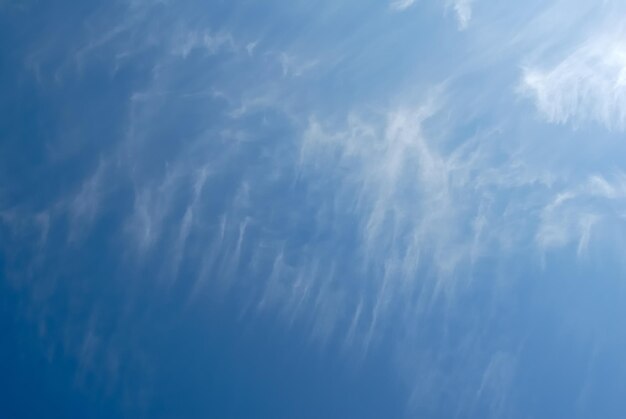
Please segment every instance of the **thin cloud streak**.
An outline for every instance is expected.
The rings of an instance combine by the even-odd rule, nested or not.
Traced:
[[[405,10],[409,8],[414,4],[416,0],[395,0],[390,3],[390,8],[393,10],[397,11],[401,11]]]

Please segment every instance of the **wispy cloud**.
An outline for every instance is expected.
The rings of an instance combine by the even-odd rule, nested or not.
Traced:
[[[606,129],[623,130],[626,126],[626,49],[623,43],[625,30],[621,28],[592,37],[578,46],[555,65],[532,65],[524,69],[521,90],[532,97],[539,112],[550,122],[560,124],[570,123],[576,125],[591,122],[602,124]]]
[[[293,55],[285,52],[282,52],[277,55],[277,59],[281,67],[283,77],[284,76],[289,76],[296,77],[300,76],[313,68],[318,64],[316,60],[308,61],[304,61]]]
[[[184,33],[181,38],[175,41],[173,47],[173,53],[181,56],[185,58],[194,50],[199,49],[203,50],[210,54],[215,54],[221,51],[232,51],[239,47],[230,33],[223,32],[213,33],[206,30],[204,31],[196,31]],[[251,49],[245,48],[251,53]]]
[[[457,18],[459,30],[465,30],[469,25],[470,21],[472,17],[472,6],[473,0],[455,0],[452,4]]]
[[[401,11],[407,9],[413,5],[416,1],[417,0],[395,0],[390,3],[390,7],[392,10]]]
[[[618,230],[626,226],[621,219],[620,212],[614,208],[623,208],[626,203],[626,178],[622,173],[618,173],[609,180],[599,175],[594,175],[578,186],[572,187],[556,194],[552,201],[543,208],[540,222],[536,237],[539,248],[543,251],[565,247],[570,244],[576,243],[576,253],[580,257],[585,255],[593,238],[593,231],[603,223],[610,223]],[[607,240],[606,234],[603,238]]]
[[[438,148],[435,141],[423,132],[423,125],[441,112],[439,99],[429,99],[422,106],[388,109],[380,115],[350,115],[345,125],[332,128],[312,118],[304,135],[300,157],[300,171],[304,171],[307,178],[321,172],[333,178],[341,197],[341,202],[347,217],[356,220],[358,228],[356,260],[364,261],[357,271],[367,285],[375,290],[372,295],[350,309],[351,326],[348,334],[350,343],[367,349],[385,333],[382,329],[402,306],[408,317],[417,318],[439,300],[454,299],[454,295],[463,294],[464,285],[473,264],[486,254],[492,253],[511,236],[505,227],[509,215],[490,212],[489,205],[494,188],[514,188],[537,181],[531,174],[523,175],[513,164],[513,169],[499,168],[489,157],[491,150],[485,149],[480,141],[467,143],[462,147],[446,152]]]
[[[444,4],[446,8],[452,8],[457,19],[459,31],[467,28],[472,16],[472,7],[473,0],[445,0]],[[417,3],[417,0],[393,0],[389,6],[391,10],[399,12],[409,9]]]
[[[70,199],[68,203],[61,203],[61,207],[66,206],[70,215],[71,227],[69,234],[69,241],[75,241],[80,237],[85,235],[98,214],[105,192],[105,188],[106,181],[104,177],[107,171],[107,164],[101,160],[92,176],[85,180],[81,186],[80,190]],[[63,211],[67,210],[64,208],[59,208]]]

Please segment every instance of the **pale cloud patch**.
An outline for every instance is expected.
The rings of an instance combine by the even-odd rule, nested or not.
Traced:
[[[476,398],[477,402],[484,401],[487,405],[493,417],[507,417],[511,415],[506,413],[511,392],[511,387],[514,381],[518,362],[515,354],[502,352],[496,352],[490,359],[484,370]]]
[[[398,11],[402,11],[407,9],[413,5],[416,1],[417,0],[395,0],[390,3],[390,8],[393,10]]]
[[[532,98],[537,109],[547,121],[557,124],[569,123],[576,125],[588,122],[598,123],[609,129],[622,131],[626,126],[626,47],[623,41],[626,33],[624,29],[620,29],[593,37],[581,44],[554,65],[532,65],[525,68],[522,76],[521,91]]]
[[[192,31],[184,34],[183,36],[176,40],[173,49],[173,54],[185,58],[193,51],[200,48],[210,54],[216,54],[222,51],[233,51],[238,47],[232,35],[225,32],[213,33],[207,30],[208,31]]]
[[[83,235],[96,218],[103,197],[108,167],[103,161],[100,161],[93,175],[84,181],[80,189],[64,206],[66,206],[71,218],[71,226],[69,234],[69,240],[74,241]]]
[[[570,244],[576,244],[577,254],[580,257],[585,255],[594,238],[594,230],[598,227],[609,222],[613,225],[612,230],[618,230],[625,226],[615,210],[626,206],[626,178],[620,173],[609,179],[599,175],[590,176],[587,180],[578,186],[572,187],[556,194],[552,201],[547,204],[541,212],[540,221],[536,236],[537,245],[542,252],[552,249],[562,248]]]
[[[278,61],[281,67],[283,77],[287,76],[296,77],[300,76],[309,71],[318,65],[318,60],[303,60],[296,56],[288,53],[283,52],[283,53],[278,54]]]
[[[459,30],[463,30],[467,28],[472,16],[472,4],[473,0],[446,0],[443,7],[451,8],[456,16]],[[390,9],[397,12],[405,11],[413,6],[417,3],[416,0],[395,0],[390,3]]]
[[[248,55],[252,56],[254,52],[254,51],[258,45],[259,41],[253,41],[255,42],[250,42],[246,44],[245,48],[248,54]]]
[[[180,187],[181,179],[186,174],[181,167],[175,166],[174,168],[167,171],[164,177],[160,182],[144,184],[136,186],[134,202],[132,214],[126,229],[134,239],[138,249],[142,253],[147,252],[160,240],[163,229],[163,225],[167,216],[172,209],[176,191]]]
[[[472,17],[472,4],[473,0],[455,0],[452,5],[456,15],[458,23],[459,30],[463,30],[467,28],[469,24]]]

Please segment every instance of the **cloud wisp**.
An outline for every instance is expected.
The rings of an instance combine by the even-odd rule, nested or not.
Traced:
[[[570,123],[576,126],[590,122],[599,124],[608,129],[622,131],[626,128],[626,50],[623,45],[624,28],[597,35],[578,46],[568,55],[561,59],[556,65],[546,67],[530,66],[525,68],[522,81],[522,90],[532,97],[539,112],[550,122],[560,124]]]
[[[395,0],[390,3],[390,8],[393,10],[397,11],[401,11],[405,10],[409,8],[414,4],[416,0]]]

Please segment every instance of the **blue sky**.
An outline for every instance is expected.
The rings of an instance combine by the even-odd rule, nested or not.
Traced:
[[[0,0],[0,269],[1,275],[0,416],[84,418],[622,418],[626,416],[626,333],[621,322],[625,315],[626,153],[626,4],[620,1],[556,0],[506,3],[493,0],[263,1],[138,0],[63,2]]]

